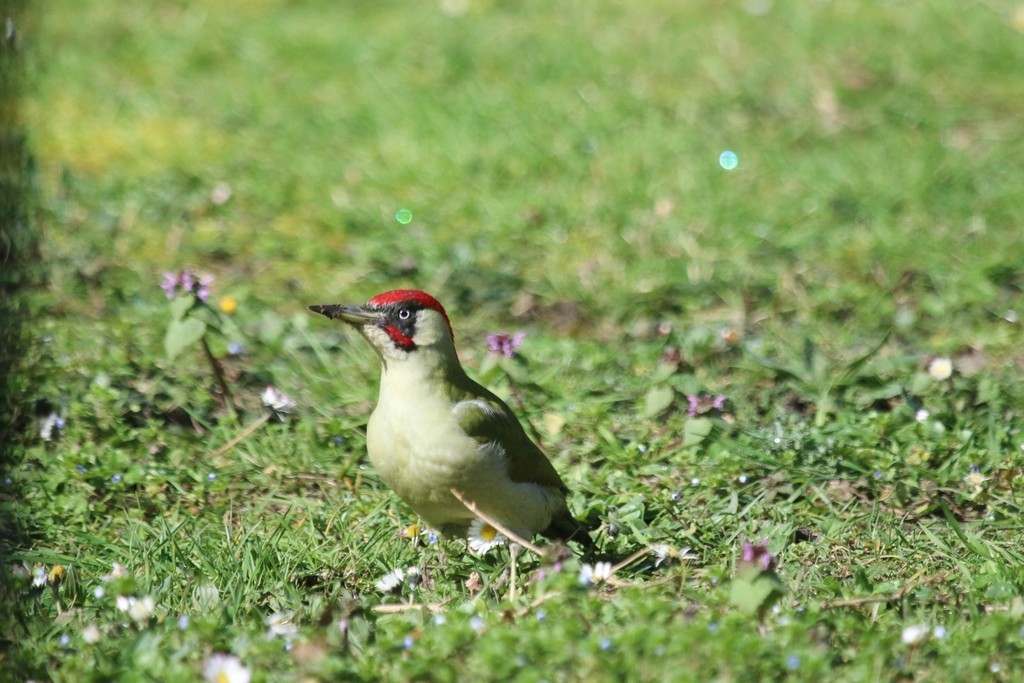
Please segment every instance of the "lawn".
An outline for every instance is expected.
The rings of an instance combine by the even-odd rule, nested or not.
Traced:
[[[0,237],[0,359],[0,680],[195,681],[219,664],[230,681],[398,680],[1019,680],[1024,674],[1024,257],[1024,79],[1024,8],[1008,0],[675,2],[440,0],[428,2],[3,0]],[[361,338],[307,310],[308,304],[357,303],[399,286],[428,290],[446,305],[468,371],[511,402],[570,487],[569,507],[593,530],[599,553],[520,554],[516,585],[509,585],[507,546],[472,554],[464,541],[432,537],[365,460],[365,425],[377,394],[378,362]],[[204,278],[204,302],[178,287],[170,300],[160,284],[183,271]],[[488,334],[525,334],[511,358],[489,350]],[[269,408],[268,386],[294,402]]]

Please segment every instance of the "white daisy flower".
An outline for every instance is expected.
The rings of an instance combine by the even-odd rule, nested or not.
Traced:
[[[277,612],[266,617],[264,623],[268,627],[267,638],[269,640],[279,636],[286,640],[290,640],[296,636],[298,632],[297,626],[293,622],[294,613],[289,610],[284,612]]]
[[[405,583],[414,588],[419,585],[422,580],[422,572],[418,567],[412,566],[405,569]]]
[[[980,471],[972,470],[965,478],[965,482],[976,490],[976,492],[980,492],[989,478],[980,473]]]
[[[39,565],[34,568],[32,575],[32,587],[44,587],[47,583],[48,577],[46,569],[44,565]]]
[[[249,683],[252,673],[241,662],[238,657],[228,654],[214,653],[204,663],[203,672],[205,679],[211,683]]]
[[[937,357],[930,361],[927,370],[929,375],[934,379],[938,381],[942,381],[948,379],[953,374],[953,364],[950,358],[946,357]]]
[[[471,551],[479,555],[486,554],[490,549],[506,544],[506,538],[493,527],[479,519],[475,519],[470,525],[468,531],[469,547]]]
[[[919,625],[907,626],[902,632],[901,637],[902,642],[906,645],[915,645],[921,642],[927,638],[930,632],[930,628],[926,625]]]
[[[651,552],[657,557],[655,564],[657,568],[662,563],[670,560],[683,561],[697,559],[697,556],[690,553],[691,548],[687,547],[681,549],[665,544],[657,544],[650,547]]]
[[[88,644],[94,644],[100,641],[101,637],[101,633],[96,623],[91,623],[83,629],[81,636],[84,642]]]
[[[261,395],[261,399],[265,406],[269,408],[277,414],[282,415],[287,413],[297,405],[294,399],[269,384]]]
[[[102,581],[111,581],[128,575],[127,571],[119,562],[113,562],[112,565],[113,568],[111,572],[102,576]]]
[[[116,605],[119,610],[128,614],[129,617],[135,621],[140,623],[148,621],[153,616],[155,609],[155,603],[152,597],[148,596],[137,597],[133,596],[117,596],[116,601]]]
[[[400,568],[396,568],[382,577],[375,583],[375,587],[382,593],[390,593],[396,591],[401,585],[405,577],[404,571]]]
[[[580,569],[579,580],[580,584],[585,585],[596,585],[606,582],[612,575],[612,566],[610,562],[597,562],[593,564],[583,564]]]
[[[58,431],[63,430],[65,423],[64,419],[55,412],[51,412],[42,422],[40,428],[40,436],[42,440],[48,442],[54,440],[54,430]]]
[[[233,193],[231,186],[227,183],[222,181],[215,184],[210,193],[210,201],[217,206],[223,205],[229,201]]]

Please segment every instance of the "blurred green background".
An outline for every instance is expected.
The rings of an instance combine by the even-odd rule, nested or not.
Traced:
[[[263,680],[412,679],[576,679],[1011,680],[1022,664],[1021,486],[1024,250],[1024,6],[1009,0],[886,2],[844,0],[614,1],[75,0],[3,1],[3,317],[3,489],[3,663],[24,680],[194,680],[211,651],[234,652]],[[417,547],[394,534],[416,520],[363,464],[363,427],[377,391],[373,354],[306,310],[313,303],[359,303],[380,291],[409,285],[429,291],[447,305],[466,364],[531,420],[609,556],[657,543],[692,547],[695,561],[635,569],[643,587],[606,592],[577,586],[575,558],[513,603],[502,599],[502,559],[472,557],[452,543]],[[298,399],[296,415],[241,432],[205,358],[196,348],[169,360],[163,272],[185,269],[215,276],[211,306],[226,326],[209,340],[247,426],[262,413],[259,394],[270,383]],[[728,590],[741,541],[768,539],[790,591],[761,637],[753,617],[730,603]],[[375,581],[391,569],[416,564],[426,579],[405,598],[445,606],[447,623],[422,613],[383,614]],[[114,608],[115,589],[156,598],[153,620],[131,624]],[[520,357],[497,361],[485,350],[487,332],[527,332]],[[265,635],[268,615],[290,613],[301,632],[286,650]],[[689,399],[721,396],[728,408],[688,415]],[[66,572],[46,589],[29,583],[39,568]],[[942,626],[923,641],[906,642],[905,627]],[[949,357],[953,377],[929,376],[930,361]],[[102,578],[116,561],[131,573],[120,585]],[[63,421],[48,437],[39,426],[52,416]]]
[[[437,293],[460,314],[503,315],[525,291],[548,303],[573,301],[589,335],[601,321],[624,322],[643,314],[696,314],[716,307],[825,324],[843,321],[868,336],[911,317],[919,340],[964,344],[979,325],[994,325],[1021,283],[1020,170],[1022,81],[1011,76],[1024,51],[1006,5],[967,3],[770,2],[517,3],[453,1],[440,3],[240,2],[53,3],[38,20],[29,115],[43,190],[47,255],[67,274],[125,268],[145,282],[183,262],[206,268],[226,282],[282,309],[314,300],[359,300],[390,286],[414,282]],[[728,173],[717,162],[725,149],[738,154],[739,166]],[[143,288],[130,280],[112,294],[131,300]],[[210,195],[221,182],[230,188],[230,200],[218,206]],[[61,290],[78,294],[80,283],[61,280]],[[403,207],[413,214],[407,226],[394,219]]]

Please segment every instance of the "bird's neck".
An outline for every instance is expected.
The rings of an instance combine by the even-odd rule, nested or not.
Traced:
[[[383,362],[381,376],[381,398],[388,394],[394,397],[423,395],[423,393],[445,395],[451,387],[463,386],[469,378],[460,364],[453,348],[422,347],[416,350],[417,358],[397,361],[393,360]]]

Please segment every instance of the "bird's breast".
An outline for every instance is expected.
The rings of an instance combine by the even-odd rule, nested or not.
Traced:
[[[421,506],[451,499],[449,488],[461,486],[468,472],[477,469],[486,458],[478,443],[461,430],[449,405],[442,402],[420,402],[415,409],[405,409],[382,401],[374,411],[368,424],[367,443],[369,457],[382,479],[415,509],[422,514]]]

